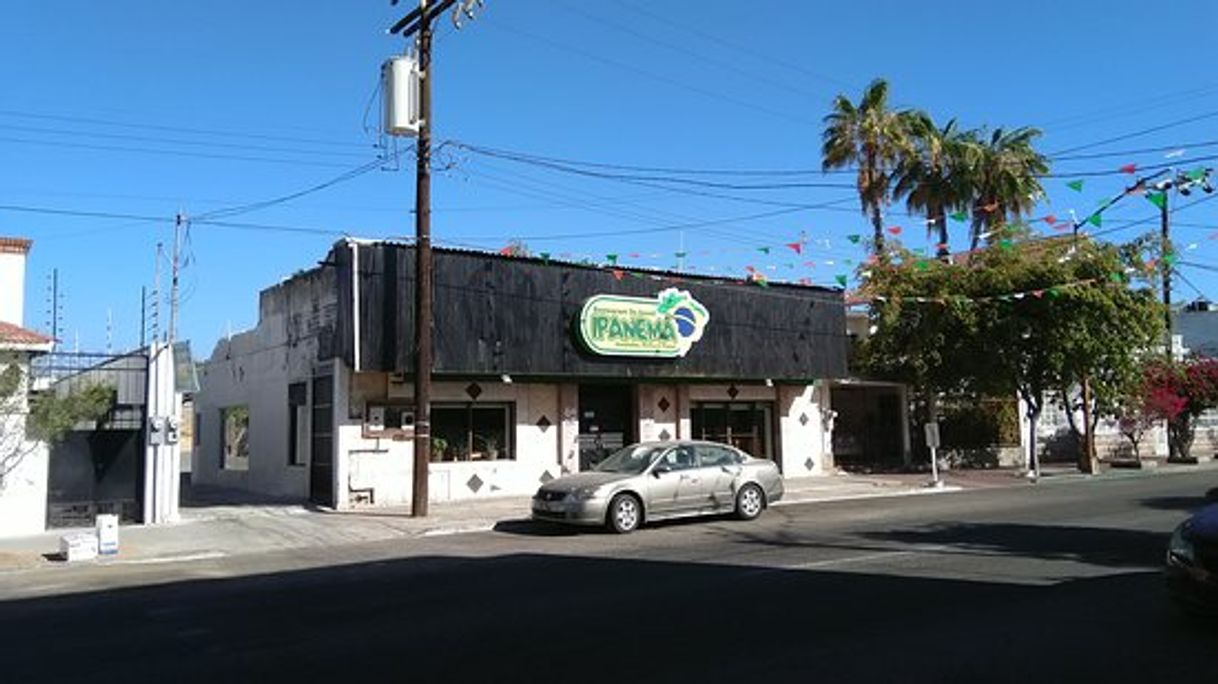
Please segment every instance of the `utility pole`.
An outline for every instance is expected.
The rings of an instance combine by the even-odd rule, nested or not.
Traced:
[[[180,252],[181,232],[185,219],[182,213],[178,212],[175,217],[173,241],[173,248],[171,260],[171,281],[170,308],[168,326],[168,342],[172,345],[176,339],[177,324],[179,307]]]
[[[152,331],[152,341],[155,345],[159,340],[160,306],[160,295],[161,263],[163,255],[163,244],[158,242],[156,246],[156,254],[154,275],[153,298]]]
[[[146,327],[147,323],[146,319],[147,297],[146,286],[141,286],[140,322],[139,343],[139,348],[143,349],[146,343]]]
[[[430,228],[430,167],[432,120],[431,102],[432,86],[431,55],[434,19],[455,4],[457,0],[440,0],[434,4],[429,0],[420,0],[419,5],[391,27],[389,32],[407,37],[417,34],[419,85],[419,127],[416,148],[416,223],[415,350],[414,399],[415,409],[411,512],[413,517],[425,517],[428,513],[428,483],[431,452],[430,398],[432,364],[433,312],[433,293],[432,252]],[[454,24],[460,29],[459,19],[462,13],[472,18],[475,4],[482,5],[481,0],[462,0],[453,17]],[[398,0],[391,0],[391,5],[396,5]]]
[[[1173,341],[1173,324],[1171,308],[1171,291],[1172,281],[1171,277],[1172,265],[1168,258],[1170,247],[1170,226],[1168,205],[1169,201],[1169,194],[1166,187],[1162,193],[1162,200],[1159,204],[1160,208],[1161,230],[1160,257],[1162,265],[1162,299],[1164,307],[1164,317],[1166,336],[1166,354],[1169,361],[1174,358]]]

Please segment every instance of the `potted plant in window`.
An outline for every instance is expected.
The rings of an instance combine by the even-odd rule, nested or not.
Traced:
[[[431,442],[432,461],[440,461],[445,460],[445,457],[448,446],[447,440],[441,437],[432,437]]]

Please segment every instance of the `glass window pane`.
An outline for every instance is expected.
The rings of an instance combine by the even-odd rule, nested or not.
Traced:
[[[471,460],[493,460],[510,458],[509,452],[507,416],[509,412],[503,407],[495,407],[491,408],[475,407],[472,411],[472,443]]]
[[[469,460],[470,449],[469,428],[469,410],[464,407],[431,407],[432,461],[446,461]]]

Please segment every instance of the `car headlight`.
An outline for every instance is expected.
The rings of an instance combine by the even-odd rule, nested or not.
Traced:
[[[1176,528],[1171,537],[1168,549],[1168,560],[1178,559],[1191,564],[1195,559],[1193,543],[1184,537],[1184,533],[1186,529],[1186,524],[1181,524]]]
[[[568,494],[568,498],[575,501],[586,501],[593,498],[597,495],[598,489],[597,487],[584,487],[573,490]]]

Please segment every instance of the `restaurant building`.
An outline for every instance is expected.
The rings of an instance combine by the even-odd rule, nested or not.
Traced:
[[[551,478],[586,469],[626,443],[651,440],[704,439],[730,443],[758,457],[774,460],[787,478],[820,475],[832,468],[830,381],[846,376],[847,341],[843,293],[834,289],[645,271],[439,248],[434,253],[434,367],[431,418],[433,440],[428,489],[433,502],[529,493]],[[202,370],[196,405],[193,482],[234,487],[338,508],[409,503],[412,488],[413,369],[415,249],[398,242],[346,240],[336,243],[322,263],[261,292],[257,327],[221,340]]]

